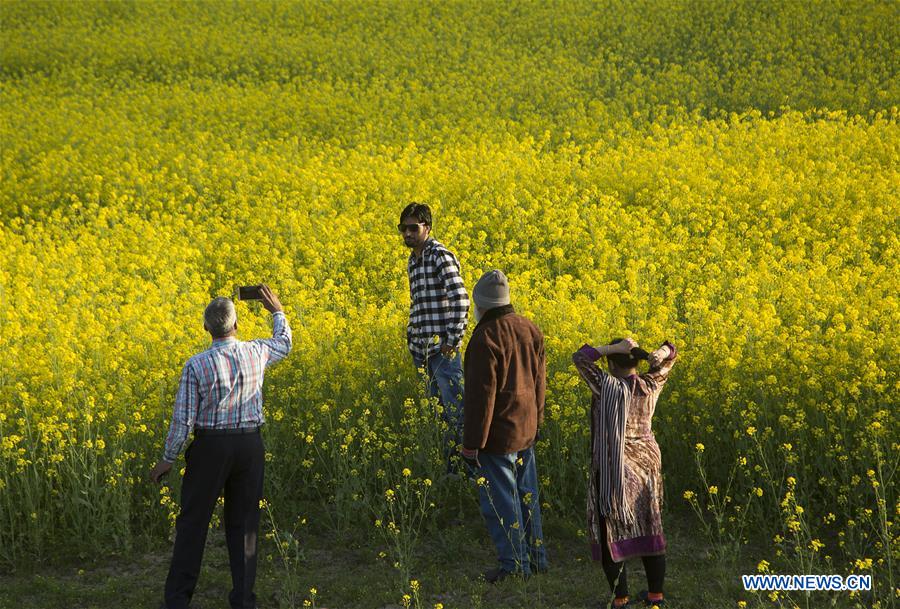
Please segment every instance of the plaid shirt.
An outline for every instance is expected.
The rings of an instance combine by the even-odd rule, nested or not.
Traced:
[[[214,339],[210,348],[190,358],[184,366],[174,406],[173,416],[166,441],[163,459],[168,462],[174,462],[183,449],[189,434],[195,428],[233,428],[257,426],[264,422],[262,410],[262,388],[265,367],[284,358],[292,348],[292,332],[283,312],[274,312],[273,317],[273,335],[271,339],[261,339],[243,342],[233,337]]]
[[[420,257],[411,252],[408,263],[408,272],[411,300],[409,320],[407,328],[408,347],[412,354],[423,358],[440,350],[442,343],[458,349],[468,321],[469,298],[460,274],[458,260],[447,248],[434,239],[428,239]],[[435,335],[439,337],[439,342],[434,342]]]

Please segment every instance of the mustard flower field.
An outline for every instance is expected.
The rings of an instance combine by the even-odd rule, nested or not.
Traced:
[[[627,335],[650,347],[671,339],[680,358],[658,408],[653,426],[663,454],[667,514],[683,514],[721,560],[752,560],[759,572],[872,574],[871,593],[745,593],[740,607],[895,607],[900,599],[900,502],[897,491],[900,405],[900,4],[893,2],[608,1],[596,2],[3,2],[0,11],[0,564],[6,567],[111,549],[127,553],[169,536],[177,507],[179,475],[161,489],[145,480],[148,469],[160,457],[182,364],[208,344],[201,313],[211,298],[244,284],[266,282],[279,294],[294,331],[294,351],[266,375],[266,531],[289,575],[301,528],[370,537],[404,582],[415,575],[415,541],[475,497],[469,485],[442,478],[441,430],[406,349],[407,251],[396,230],[400,209],[414,200],[434,209],[434,236],[458,255],[469,291],[483,271],[500,268],[510,277],[513,304],[546,333],[548,387],[546,423],[536,452],[546,519],[567,522],[584,535],[590,396],[570,362],[576,348]],[[270,333],[269,316],[257,303],[238,302],[239,337],[250,340]],[[411,588],[404,603],[419,604]]]

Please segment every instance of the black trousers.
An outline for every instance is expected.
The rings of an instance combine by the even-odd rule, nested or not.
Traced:
[[[601,564],[611,589],[617,597],[628,597],[627,570],[625,562],[614,562],[611,555],[608,544],[605,521],[601,516],[601,543],[602,549]],[[642,556],[641,558],[647,578],[649,593],[662,593],[666,567],[665,554],[655,556]]]
[[[186,452],[186,469],[181,490],[181,510],[176,522],[176,534],[172,560],[165,586],[165,600],[167,609],[187,609],[198,580],[210,520],[218,499],[224,489],[224,523],[233,587],[228,597],[233,609],[253,609],[256,605],[255,586],[257,559],[257,537],[260,515],[259,503],[262,497],[264,464],[265,460],[263,443],[259,432],[246,434],[226,435],[196,435]]]

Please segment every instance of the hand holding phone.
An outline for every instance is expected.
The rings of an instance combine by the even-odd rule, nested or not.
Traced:
[[[271,313],[284,310],[278,298],[266,284],[258,284],[260,285],[242,286],[236,287],[237,296],[239,300],[260,300],[264,308]]]
[[[277,296],[265,283],[260,286],[262,304],[266,310],[272,313],[284,310]]]

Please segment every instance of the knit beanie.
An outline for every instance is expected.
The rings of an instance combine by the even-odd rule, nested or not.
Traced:
[[[473,299],[476,305],[483,310],[487,310],[501,306],[510,304],[509,287],[507,278],[503,272],[499,270],[495,270],[485,273],[476,284],[473,290]]]

